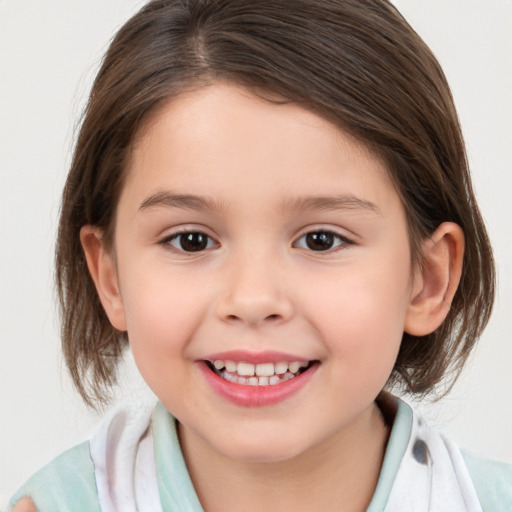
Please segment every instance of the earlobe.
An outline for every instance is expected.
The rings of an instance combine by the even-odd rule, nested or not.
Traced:
[[[80,235],[81,242],[85,255],[89,271],[94,283],[99,297],[105,311],[113,327],[120,331],[126,331],[126,322],[121,294],[119,288],[117,275],[115,261],[112,251],[107,250],[102,239],[102,231],[97,227],[86,225],[81,228]]]
[[[444,222],[436,230],[423,244],[422,262],[415,271],[410,301],[406,315],[404,330],[411,335],[422,336],[429,334],[439,327],[446,317],[449,311],[461,277],[464,249],[464,237],[461,227],[451,222]]]

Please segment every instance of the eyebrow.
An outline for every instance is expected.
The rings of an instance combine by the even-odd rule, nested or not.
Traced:
[[[284,206],[287,209],[298,211],[305,210],[321,210],[325,211],[340,210],[353,210],[361,209],[373,212],[378,215],[382,215],[380,209],[373,203],[369,201],[350,194],[346,195],[326,196],[309,196],[296,198],[286,202]]]
[[[143,211],[154,207],[177,208],[193,210],[201,210],[220,211],[225,209],[223,205],[211,199],[201,196],[189,194],[175,194],[164,191],[157,192],[149,196],[143,201],[139,207],[139,211]]]
[[[362,209],[373,212],[380,215],[381,213],[378,207],[373,203],[349,194],[350,195],[328,196],[309,196],[290,199],[284,202],[284,209],[293,211],[314,210],[324,210],[322,211]],[[225,210],[225,205],[206,197],[192,194],[175,194],[165,191],[161,191],[150,195],[140,204],[139,211],[143,211],[154,207],[177,208],[202,211],[221,211]]]

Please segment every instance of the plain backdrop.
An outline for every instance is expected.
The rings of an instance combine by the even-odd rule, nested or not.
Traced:
[[[4,507],[8,496],[33,472],[65,448],[86,438],[99,418],[86,408],[72,389],[61,359],[53,283],[53,249],[60,197],[74,139],[74,131],[102,53],[115,31],[144,2],[133,0],[0,0],[0,508]],[[452,393],[440,402],[421,406],[431,421],[441,426],[458,444],[479,454],[512,462],[512,244],[512,92],[512,4],[511,0],[396,0],[400,10],[437,55],[450,81],[465,135],[478,198],[493,242],[499,273],[498,299],[492,320],[471,361]],[[124,395],[139,387],[133,368],[128,364],[119,394]]]

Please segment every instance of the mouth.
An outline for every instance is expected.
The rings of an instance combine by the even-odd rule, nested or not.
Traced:
[[[199,366],[210,388],[223,399],[242,407],[263,407],[275,405],[284,402],[301,391],[308,388],[308,384],[313,378],[321,364],[320,360],[308,360],[292,355],[270,351],[256,354],[243,351],[232,351],[228,353],[210,355],[207,359],[199,360]]]
[[[295,378],[307,371],[319,361],[283,361],[275,363],[271,362],[266,362],[255,364],[243,361],[237,362],[229,360],[223,360],[217,359],[212,361],[206,360],[206,366],[219,377],[230,383],[246,386],[264,387],[269,386],[275,386]]]

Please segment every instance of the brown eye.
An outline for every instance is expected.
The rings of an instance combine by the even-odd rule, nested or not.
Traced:
[[[327,250],[332,248],[334,241],[334,237],[332,233],[322,232],[316,233],[310,233],[306,235],[306,239],[305,241],[308,248],[315,251],[322,251]]]
[[[310,232],[299,238],[295,245],[300,248],[307,249],[318,252],[331,250],[350,242],[343,237],[333,232],[327,231],[316,231],[314,232]]]
[[[174,248],[186,252],[199,252],[213,247],[216,245],[209,236],[200,232],[187,232],[185,233],[181,233],[174,235],[166,242]]]

